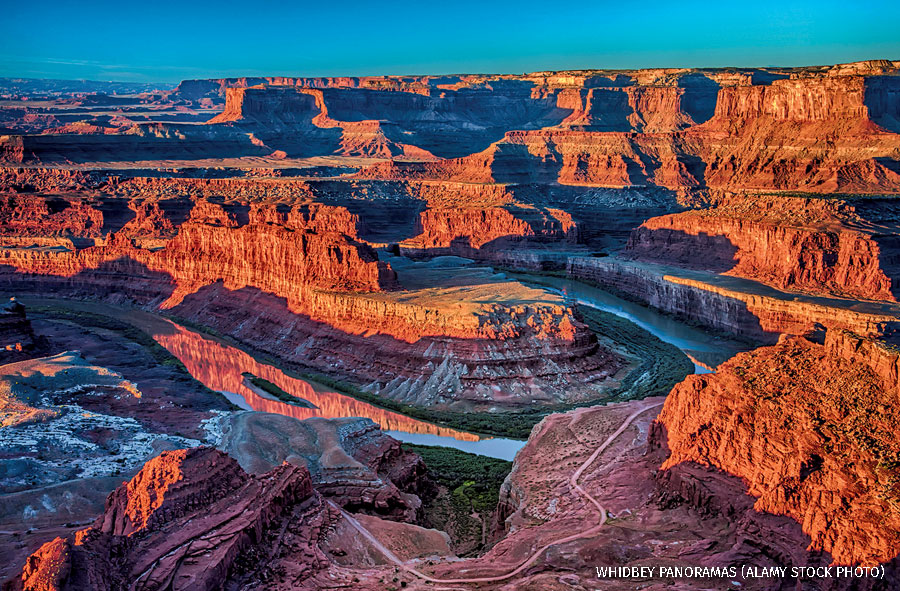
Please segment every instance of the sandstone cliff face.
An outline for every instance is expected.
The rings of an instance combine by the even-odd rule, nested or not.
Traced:
[[[239,206],[233,211],[216,203],[201,201],[192,206],[189,220],[175,228],[171,219],[159,212],[159,204],[134,203],[132,213],[122,205],[109,204],[113,214],[104,216],[103,208],[79,201],[34,198],[25,200],[30,207],[18,208],[16,202],[7,203],[4,212],[15,217],[2,221],[3,232],[12,235],[4,244],[29,246],[57,233],[70,238],[60,244],[70,250],[6,250],[4,260],[25,273],[72,276],[96,274],[98,268],[107,264],[114,268],[144,266],[146,271],[135,275],[169,274],[175,289],[168,289],[172,305],[201,286],[222,281],[231,289],[253,286],[283,296],[296,303],[303,300],[302,291],[311,287],[341,291],[376,291],[396,286],[395,276],[387,265],[380,263],[371,248],[329,228],[355,230],[353,219],[344,209],[337,217],[324,207],[280,211],[267,208]],[[161,248],[149,250],[136,247],[133,238],[143,237],[172,239],[160,242]],[[72,251],[72,241],[92,237],[86,248]],[[118,212],[127,212],[134,216],[117,234],[116,216],[126,219],[128,214]],[[159,285],[160,296],[166,293],[166,285]]]
[[[260,576],[260,569],[289,576],[302,589],[303,581],[324,565],[326,559],[317,545],[320,530],[327,522],[327,510],[319,503],[305,469],[283,465],[262,476],[248,476],[233,459],[208,447],[165,452],[148,463],[137,475],[110,495],[104,512],[91,527],[77,532],[74,537],[50,541],[29,558],[20,578],[10,582],[8,589],[91,590],[113,590],[139,587],[143,589],[220,589],[229,581],[239,583],[248,575]],[[263,564],[273,541],[283,556],[290,555],[290,561],[278,559]],[[291,541],[283,544],[284,531],[291,531]]]
[[[312,118],[319,114],[314,95],[298,92],[291,88],[265,88],[261,86],[245,88],[238,87],[226,89],[225,110],[207,123],[213,124],[240,121],[260,121],[273,124],[304,123],[311,124]]]
[[[741,354],[718,368],[717,374],[691,376],[672,391],[658,419],[657,437],[667,440],[671,454],[662,466],[665,470],[686,461],[711,466],[743,479],[756,502],[756,510],[793,517],[812,539],[812,548],[827,551],[838,564],[878,564],[894,560],[900,547],[900,514],[897,509],[900,450],[895,435],[899,420],[895,411],[898,395],[897,352],[842,331],[828,331],[824,345],[818,345],[799,337],[782,339],[777,345]]]
[[[420,214],[415,236],[400,243],[404,249],[447,249],[463,256],[471,254],[466,247],[473,249],[494,248],[506,243],[527,240],[574,242],[577,238],[577,228],[570,215],[560,210],[533,211],[492,207],[446,208],[432,207]],[[452,249],[458,245],[461,249]]]
[[[880,61],[878,66],[752,70],[648,70],[617,73],[601,72],[536,73],[522,76],[388,77],[328,79],[266,78],[189,81],[169,98],[177,101],[182,91],[189,101],[225,95],[225,110],[204,126],[148,123],[119,128],[71,124],[44,135],[5,136],[1,143],[4,161],[107,160],[129,153],[142,160],[180,155],[300,157],[342,155],[388,160],[364,172],[372,178],[412,177],[480,182],[545,182],[610,187],[653,185],[680,191],[702,188],[727,190],[752,189],[875,193],[900,191],[900,116],[897,111],[898,81],[895,64]],[[394,163],[393,159],[420,161]]]
[[[567,394],[543,386],[566,384],[570,377],[559,377],[559,367],[568,367],[570,376],[581,376],[587,385],[576,397],[597,396],[595,387],[621,368],[619,357],[600,347],[585,325],[573,317],[572,309],[529,292],[524,303],[512,300],[504,287],[467,287],[451,281],[445,289],[400,291],[395,272],[367,245],[355,239],[361,221],[345,207],[307,202],[307,192],[328,186],[290,183],[278,186],[303,196],[293,203],[173,197],[184,186],[203,194],[236,186],[241,191],[254,183],[124,182],[118,189],[137,198],[51,198],[15,196],[3,227],[2,283],[34,293],[50,291],[69,297],[85,297],[168,310],[291,360],[327,368],[346,367],[380,393],[417,404],[490,403],[500,398],[513,407],[531,401],[561,401]],[[552,208],[536,213],[516,206],[535,222],[527,223],[498,208],[503,227],[497,229],[492,218],[476,213],[483,225],[430,233],[438,244],[459,232],[476,237],[516,234],[546,238],[574,231],[569,216]],[[33,212],[58,210],[59,216],[23,216],[13,206],[26,202]],[[152,200],[144,194],[166,187],[165,199]],[[449,195],[432,189],[429,198],[437,203]],[[49,236],[42,232],[40,219],[50,222]],[[273,344],[272,332],[277,325],[280,338]],[[491,388],[504,384],[499,394]]]
[[[684,191],[704,185],[703,162],[694,152],[693,148],[682,135],[581,131],[551,128],[537,131],[512,131],[483,151],[469,156],[430,163],[398,162],[376,164],[364,169],[358,175],[370,178],[398,178],[441,179],[460,182],[495,183],[559,183],[567,185],[620,188],[652,184],[663,188]]]
[[[28,318],[24,306],[13,298],[0,306],[0,365],[38,356],[47,345],[46,341],[36,335]]]
[[[820,299],[782,292],[754,282],[707,274],[695,274],[673,267],[634,262],[611,257],[603,258],[569,257],[566,269],[571,276],[590,281],[682,318],[716,330],[762,342],[774,343],[780,334],[804,334],[818,325],[849,330],[867,336],[895,335],[899,327],[896,312],[877,303],[869,306],[850,305],[850,300]]]
[[[612,187],[648,184],[684,191],[700,187],[715,189],[774,189],[819,192],[896,192],[900,187],[896,162],[900,156],[900,136],[896,135],[895,77],[863,76],[853,71],[839,69],[793,76],[774,76],[757,83],[751,76],[727,85],[721,75],[697,76],[694,103],[687,111],[680,101],[690,95],[690,85],[628,86],[561,92],[558,103],[573,111],[557,128],[505,132],[504,137],[480,153],[436,163],[378,164],[365,171],[364,175],[382,178],[410,177],[491,182],[554,182]]]
[[[870,90],[870,77],[837,73],[830,75],[800,76],[774,81],[771,85],[725,88],[720,91],[714,118],[690,132],[707,145],[700,151],[707,165],[706,180],[709,187],[736,188],[802,189],[817,192],[849,191],[876,192],[880,190],[896,191],[900,180],[895,163],[900,145],[897,134],[875,125],[873,117],[887,122],[880,97],[898,85],[897,79],[892,77],[881,80]]]
[[[711,209],[698,210],[652,218],[633,231],[627,246],[626,255],[635,258],[718,272],[758,280],[781,289],[791,289],[863,299],[895,301],[898,243],[895,236],[874,233],[865,226],[880,222],[859,219],[852,206],[844,202],[792,198],[733,196]]]
[[[174,325],[171,332],[154,334],[154,339],[180,360],[194,377],[212,391],[228,391],[242,396],[253,409],[262,413],[286,416],[301,420],[317,417],[349,416],[370,419],[386,430],[428,434],[455,438],[465,441],[478,441],[478,436],[425,422],[366,403],[353,397],[335,392],[317,390],[307,381],[287,375],[278,368],[258,361],[248,353],[207,338],[196,332]],[[291,404],[266,396],[247,379],[247,373],[269,381],[300,400],[309,402],[312,406]],[[252,464],[244,464],[244,468],[252,472],[257,470]],[[277,447],[269,446],[273,455]]]

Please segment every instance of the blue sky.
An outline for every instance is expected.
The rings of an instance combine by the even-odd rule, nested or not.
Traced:
[[[518,73],[548,69],[797,65],[826,64],[876,58],[900,59],[900,2],[873,1],[855,6],[848,1],[664,2],[644,0],[637,3],[577,0],[559,3],[547,1],[491,2],[486,0],[370,2],[319,0],[313,3],[260,0],[200,2],[158,0],[146,2],[0,0],[0,76],[88,79],[171,83],[186,78],[256,75],[315,76],[481,72]]]

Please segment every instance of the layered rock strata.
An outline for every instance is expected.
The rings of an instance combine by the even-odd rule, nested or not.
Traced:
[[[56,538],[30,557],[20,577],[11,581],[7,589],[106,590],[133,588],[150,589],[212,589],[235,583],[240,588],[254,588],[274,572],[303,588],[306,580],[327,562],[317,543],[329,514],[314,492],[307,470],[287,464],[260,476],[249,476],[231,458],[208,447],[166,452],[146,464],[136,476],[109,495],[104,513],[89,527],[68,538]]]
[[[684,487],[675,470],[658,471],[667,454],[650,438],[651,425],[664,399],[649,399],[550,415],[534,429],[525,447],[517,455],[512,471],[503,486],[495,522],[495,545],[483,556],[465,561],[421,567],[434,578],[453,579],[501,576],[533,557],[527,568],[508,579],[478,583],[488,588],[505,589],[511,586],[557,590],[576,588],[620,590],[694,588],[799,589],[890,589],[900,577],[900,572],[888,565],[886,580],[757,577],[744,579],[739,568],[752,565],[759,569],[797,565],[827,566],[832,558],[827,553],[808,548],[809,538],[794,519],[757,510],[741,479],[699,466],[694,472],[684,475]],[[596,567],[649,566],[696,567],[707,573],[691,579],[661,575],[660,570],[637,578],[614,576],[597,578]],[[630,416],[631,423],[591,461],[592,454],[611,437]],[[602,508],[598,508],[585,495],[591,495]],[[607,515],[600,527],[601,511]]]
[[[625,253],[629,257],[686,267],[714,271],[761,281],[775,287],[851,298],[895,301],[896,284],[900,270],[900,242],[895,234],[884,231],[895,215],[893,202],[882,200],[870,200],[856,204],[848,201],[747,195],[736,195],[720,200],[714,208],[694,210],[649,219],[632,232]]]
[[[0,306],[0,365],[33,357],[37,355],[47,347],[46,339],[37,336],[27,316],[25,307],[13,297],[7,302]]]
[[[898,311],[893,304],[860,304],[852,300],[806,296],[790,292],[783,292],[753,281],[708,273],[693,272],[675,267],[636,262],[610,257],[601,258],[569,257],[566,271],[575,278],[586,280],[682,318],[719,331],[759,341],[774,343],[780,334],[804,334],[819,325],[850,330],[868,336],[896,335],[898,327]]]
[[[363,173],[374,178],[426,178],[476,182],[542,182],[611,187],[652,185],[682,192],[750,189],[877,193],[900,191],[900,115],[897,110],[897,65],[884,59],[829,67],[716,70],[661,69],[624,72],[584,71],[495,76],[347,78],[339,79],[268,78],[189,81],[162,101],[225,99],[224,111],[203,126],[153,122],[119,126],[90,121],[60,130],[77,132],[3,136],[0,147],[6,162],[68,161],[149,160],[178,156],[186,159],[272,156],[273,160],[337,155],[386,161]]]
[[[402,449],[399,442],[381,432],[375,423],[366,419],[328,419],[312,418],[301,421],[288,417],[265,413],[237,413],[220,419],[217,428],[223,434],[216,446],[235,458],[249,473],[262,474],[285,462],[303,466],[309,470],[316,490],[342,507],[355,512],[367,512],[410,522],[416,522],[421,501],[416,494],[425,484],[425,467],[419,457]]]
[[[430,178],[475,182],[551,182],[616,187],[650,184],[684,192],[700,188],[737,190],[741,189],[798,190],[817,192],[896,192],[900,187],[897,163],[900,148],[896,108],[897,82],[894,76],[881,76],[895,67],[888,62],[879,66],[865,63],[859,67],[772,73],[759,72],[730,79],[721,72],[672,73],[668,83],[653,77],[600,81],[580,99],[563,90],[559,96],[572,112],[559,126],[537,130],[508,130],[502,138],[476,154],[430,163],[383,163],[364,171],[364,175],[377,178]],[[692,86],[707,97],[699,100],[691,114],[685,113],[678,96],[689,96]],[[594,100],[603,95],[613,100]]]
[[[409,273],[410,291],[401,291],[395,271],[368,246],[355,238],[357,218],[343,207],[312,203],[293,205],[206,199],[127,200],[61,197],[10,196],[3,226],[0,283],[34,293],[54,292],[67,297],[86,297],[167,310],[292,361],[328,368],[350,368],[362,382],[391,397],[421,405],[444,404],[519,406],[536,401],[553,403],[601,396],[604,382],[622,368],[622,361],[598,342],[560,298],[482,273],[466,284],[453,279],[453,269],[426,269],[424,281]],[[281,336],[272,344],[271,327],[277,326]],[[559,367],[568,367],[570,376],[560,378]],[[584,388],[569,379],[578,375]],[[569,392],[550,388],[564,384]]]

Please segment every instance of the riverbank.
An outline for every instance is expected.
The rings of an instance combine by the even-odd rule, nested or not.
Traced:
[[[548,414],[614,401],[634,399],[656,394],[672,386],[690,372],[676,369],[680,363],[662,363],[663,371],[654,368],[665,357],[677,358],[682,354],[676,349],[667,349],[661,341],[639,327],[603,312],[588,313],[591,325],[601,338],[619,343],[618,347],[631,358],[635,366],[618,387],[599,398],[576,404],[527,409],[519,412],[473,414],[424,408],[399,403],[362,390],[360,385],[313,371],[309,368],[288,363],[246,346],[207,327],[200,326],[178,317],[164,317],[140,310],[78,300],[25,297],[26,305],[58,310],[65,315],[80,315],[84,318],[108,317],[150,335],[171,332],[170,322],[202,334],[226,347],[235,347],[258,362],[273,367],[290,378],[306,382],[313,391],[322,394],[333,391],[380,409],[439,427],[470,433],[476,439],[491,437],[525,441],[535,424]],[[650,350],[654,361],[643,360]],[[508,457],[509,449],[503,449],[501,457]],[[386,425],[386,430],[398,431]],[[435,444],[429,437],[425,442]]]
[[[694,363],[696,373],[706,373],[739,352],[751,349],[761,344],[751,340],[736,338],[726,333],[710,330],[695,323],[687,322],[668,313],[645,305],[624,294],[606,288],[586,279],[576,279],[557,273],[539,273],[507,272],[514,278],[523,282],[555,291],[566,298],[570,303],[597,309],[613,314],[635,324],[665,342],[675,346],[687,355]]]

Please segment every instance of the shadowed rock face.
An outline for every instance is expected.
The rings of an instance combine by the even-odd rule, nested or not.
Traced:
[[[256,474],[264,473],[285,462],[305,467],[310,471],[316,491],[348,510],[384,515],[411,522],[416,521],[421,502],[417,494],[426,487],[424,465],[418,456],[402,449],[399,442],[381,432],[375,423],[366,419],[327,419],[313,418],[299,421],[290,417],[265,413],[238,413],[221,418],[218,425],[223,435],[217,446],[236,459],[248,472]]]
[[[896,412],[899,390],[897,352],[842,331],[829,331],[822,346],[798,337],[783,339],[779,344],[739,355],[722,365],[715,375],[691,376],[672,391],[658,420],[658,428],[671,453],[662,469],[671,469],[686,461],[710,466],[744,480],[758,510],[794,518],[811,538],[811,548],[828,552],[837,564],[875,565],[896,559],[900,545],[900,524],[898,476],[900,453],[895,434],[900,422]]]
[[[325,559],[315,545],[326,513],[313,489],[307,470],[285,464],[259,476],[248,476],[231,457],[210,448],[196,448],[164,453],[147,463],[137,475],[110,494],[104,512],[91,527],[78,532],[71,538],[58,538],[46,544],[29,559],[21,576],[10,583],[7,589],[90,590],[114,590],[138,587],[145,589],[219,589],[230,579],[240,580],[246,569],[266,555],[266,532],[290,529],[292,534],[291,553],[298,585],[319,568]]]
[[[893,224],[894,205],[888,201],[873,200],[859,207],[850,201],[779,197],[730,196],[719,200],[715,207],[652,218],[633,231],[624,254],[632,258],[722,273],[757,280],[781,289],[789,289],[860,299],[896,301],[897,263],[900,245],[895,234],[884,234],[883,227]]]
[[[141,179],[113,183],[88,179],[85,193],[113,191],[131,195],[135,198],[10,196],[2,213],[0,282],[35,293],[51,292],[68,297],[89,297],[167,310],[293,360],[329,369],[335,367],[333,357],[357,371],[362,383],[396,399],[421,405],[442,404],[518,406],[599,397],[607,380],[623,366],[619,356],[601,346],[561,298],[482,271],[464,274],[472,280],[455,282],[453,269],[428,271],[429,281],[418,281],[412,272],[405,291],[390,263],[380,260],[371,246],[357,238],[359,217],[343,206],[313,201],[316,191],[327,191],[326,201],[336,201],[340,186],[292,182],[272,187],[283,191],[283,199],[264,198],[268,184]],[[490,242],[565,237],[575,232],[570,215],[549,207],[525,222],[503,208],[493,217],[474,210],[443,226],[441,216],[425,216],[418,244],[436,249],[453,242],[461,231]],[[570,393],[543,386],[565,384],[557,372],[562,366],[581,379],[568,385]],[[198,194],[196,201],[173,195],[184,189]],[[274,322],[283,334],[276,345],[270,336]],[[233,195],[255,190],[263,194],[237,200]],[[434,200],[451,198],[432,188]],[[360,201],[371,186],[362,184]],[[213,195],[222,189],[229,198]],[[165,199],[150,197],[159,190]]]
[[[816,68],[547,72],[516,76],[269,78],[186,81],[175,90],[121,105],[118,97],[88,97],[57,105],[39,117],[3,110],[0,120],[21,135],[0,137],[0,184],[0,287],[35,294],[143,306],[206,326],[286,362],[317,369],[398,404],[470,412],[518,410],[596,400],[631,367],[608,335],[594,336],[574,311],[569,297],[530,287],[462,257],[519,269],[562,271],[720,331],[777,345],[740,355],[712,375],[691,377],[674,389],[654,427],[652,411],[641,415],[578,481],[612,513],[598,535],[553,545],[515,579],[496,583],[495,588],[596,588],[593,566],[667,562],[693,565],[896,564],[897,533],[897,354],[877,341],[897,333],[900,210],[889,197],[900,192],[900,154],[897,62],[877,61]],[[393,539],[402,556],[420,556],[415,540],[446,554],[445,537],[412,527],[423,494],[421,462],[364,420],[304,421],[257,412],[218,417],[222,454],[207,448],[170,452],[154,460],[111,495],[104,514],[82,534],[52,540],[32,556],[12,588],[103,589],[146,588],[382,588],[398,574],[336,507],[370,514],[359,521]],[[496,546],[472,561],[420,566],[436,577],[492,575],[514,568],[546,544],[595,523],[598,511],[572,488],[571,474],[641,403],[624,403],[551,415],[535,429],[503,491],[493,530]],[[191,373],[217,373],[207,354],[177,330],[159,341],[192,357]],[[14,306],[0,320],[0,333],[27,342],[28,323]],[[123,106],[115,117],[66,112],[93,105]],[[805,333],[825,325],[824,341],[778,336]],[[747,583],[750,589],[787,588],[769,580]],[[315,409],[297,406],[291,416],[310,417]],[[36,500],[22,495],[15,513]]]
[[[46,346],[46,342],[35,334],[31,324],[27,317],[25,306],[13,299],[0,306],[0,365],[29,358],[38,355]]]
[[[874,61],[828,67],[727,70],[643,70],[627,72],[586,71],[500,76],[425,77],[339,78],[268,78],[186,81],[163,101],[225,100],[224,111],[204,126],[125,121],[117,126],[95,121],[63,129],[75,133],[7,136],[0,143],[4,160],[12,162],[72,159],[103,162],[129,152],[142,161],[168,153],[192,158],[276,155],[283,157],[340,155],[384,159],[420,160],[416,163],[382,163],[364,171],[372,178],[427,178],[475,182],[559,182],[565,184],[616,187],[648,184],[686,192],[697,188],[867,192],[900,191],[896,66],[891,61]]]
[[[588,536],[553,545],[513,580],[482,584],[491,589],[525,588],[561,590],[575,588],[621,590],[696,588],[697,581],[675,582],[666,577],[597,579],[595,566],[668,565],[723,567],[790,565],[828,566],[832,556],[809,546],[810,540],[795,519],[754,508],[754,499],[741,479],[698,464],[682,464],[666,470],[659,470],[667,455],[652,427],[657,408],[650,408],[636,417],[628,429],[582,471],[578,484],[601,504],[608,517],[605,525]],[[507,572],[548,543],[592,528],[600,521],[599,509],[571,487],[571,477],[628,416],[664,399],[649,399],[550,415],[534,429],[527,445],[520,451],[503,486],[494,523],[495,544],[484,556],[461,563],[441,564],[426,571],[439,578],[486,576]],[[743,588],[764,590],[891,589],[898,579],[897,570],[888,565],[886,580],[852,580],[736,579]],[[704,586],[717,589],[733,585],[727,577],[703,582]]]
[[[173,424],[150,425],[138,420],[147,417],[143,413],[155,407],[157,416],[166,422],[173,417],[166,411],[160,412],[156,400],[141,401],[142,393],[135,384],[116,372],[89,363],[76,352],[69,351],[48,357],[37,358],[0,366],[0,448],[4,449],[0,463],[0,494],[27,491],[39,484],[56,484],[80,478],[103,477],[135,469],[161,449],[200,444],[198,440],[174,434]]]

